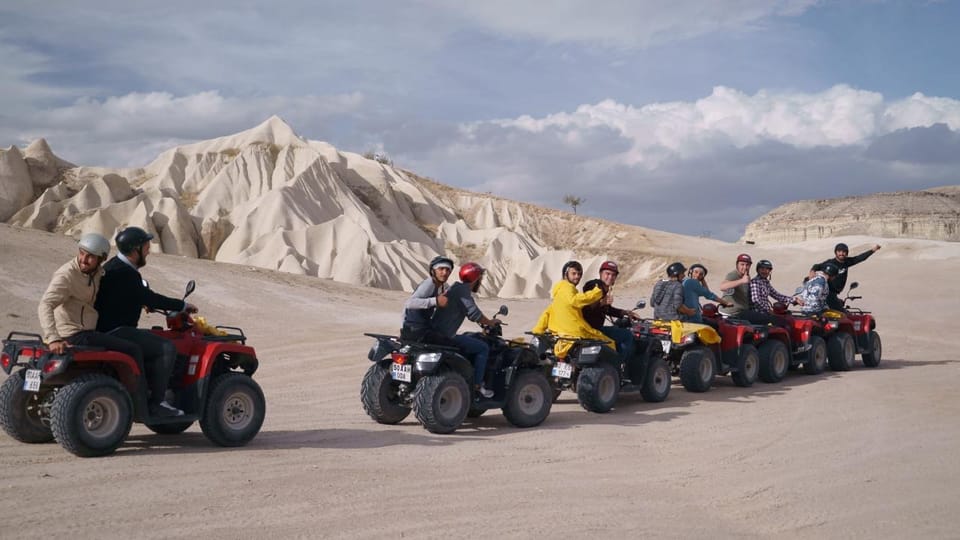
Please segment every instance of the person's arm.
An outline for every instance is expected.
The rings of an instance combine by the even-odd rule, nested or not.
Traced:
[[[578,308],[582,308],[598,301],[603,298],[604,293],[599,287],[586,292],[576,293],[571,296],[570,301],[571,305]],[[572,291],[576,291],[575,287],[571,287]]]
[[[145,285],[141,277],[135,272],[131,272],[129,279],[131,290],[136,291],[139,296],[140,305],[146,306],[152,310],[181,311],[186,310],[190,305],[183,299],[168,297],[155,292]]]
[[[736,287],[744,284],[749,283],[750,279],[749,273],[748,273],[736,279],[726,280],[720,283],[719,288],[721,291],[725,291],[736,288]]]
[[[535,334],[541,334],[546,332],[548,328],[549,324],[549,313],[550,309],[549,306],[541,314],[531,332]]]
[[[436,307],[436,297],[434,294],[435,290],[433,285],[432,280],[422,282],[408,299],[404,303],[404,309],[428,309]]]
[[[794,301],[794,297],[789,296],[779,293],[770,283],[768,292],[770,296],[783,303],[788,304],[792,303]]]
[[[40,322],[43,340],[48,345],[55,342],[63,342],[63,337],[58,334],[54,312],[55,308],[63,304],[70,297],[68,279],[66,274],[62,274],[58,271],[54,275],[48,287],[44,293],[38,306],[38,315]]]
[[[848,257],[846,263],[847,267],[853,266],[860,263],[864,261],[871,256],[878,250],[880,249],[880,245],[876,245],[871,249],[866,251],[854,257]]]

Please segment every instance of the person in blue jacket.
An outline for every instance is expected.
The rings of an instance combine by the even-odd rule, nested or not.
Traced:
[[[683,315],[681,320],[686,322],[703,323],[702,311],[699,300],[702,296],[703,297],[716,302],[723,306],[732,306],[732,303],[724,300],[708,289],[705,280],[708,270],[704,265],[697,263],[691,266],[688,272],[688,277],[682,282],[683,292],[683,305],[695,311],[690,315]]]

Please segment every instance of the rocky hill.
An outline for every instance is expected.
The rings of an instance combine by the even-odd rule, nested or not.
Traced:
[[[274,116],[257,127],[232,135],[172,148],[143,168],[77,167],[56,157],[42,139],[22,151],[15,147],[0,151],[0,219],[12,225],[59,232],[76,237],[85,232],[99,232],[111,238],[122,226],[137,225],[156,235],[154,249],[165,253],[254,266],[373,287],[410,290],[425,277],[427,262],[438,253],[452,255],[458,262],[479,261],[489,269],[482,292],[503,297],[545,297],[564,260],[579,258],[591,274],[607,256],[634,270],[620,279],[625,282],[649,279],[666,265],[669,254],[653,254],[651,244],[683,246],[686,237],[545,209],[492,196],[459,190],[350,152],[343,152],[326,143],[301,138],[282,120]]]
[[[901,237],[951,241],[960,241],[960,186],[947,186],[920,191],[898,192],[832,199],[798,201],[783,205],[758,218],[747,226],[741,241],[752,241],[758,243],[789,243],[835,236],[864,235],[880,237]]]

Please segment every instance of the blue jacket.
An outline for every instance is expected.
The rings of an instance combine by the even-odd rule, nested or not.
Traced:
[[[695,315],[683,316],[682,320],[689,322],[702,323],[702,312],[699,300],[700,297],[704,297],[714,301],[720,301],[719,297],[701,284],[700,281],[693,278],[687,278],[682,282],[683,290],[683,304],[687,307],[695,309]]]

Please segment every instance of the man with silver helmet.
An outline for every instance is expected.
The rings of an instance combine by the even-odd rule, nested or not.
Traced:
[[[43,340],[54,354],[64,354],[68,348],[75,346],[94,346],[124,353],[132,357],[141,365],[143,360],[140,347],[126,340],[96,331],[99,315],[94,306],[103,274],[102,264],[111,250],[107,238],[97,233],[88,233],[81,236],[76,256],[56,270],[38,306],[38,312]]]
[[[446,306],[448,301],[446,294],[449,287],[447,283],[454,265],[452,259],[444,256],[436,256],[430,262],[429,269],[430,277],[421,282],[413,293],[404,304],[404,314],[400,336],[402,340],[423,341],[431,343],[453,345],[431,331],[430,322],[437,308],[442,308]]]

